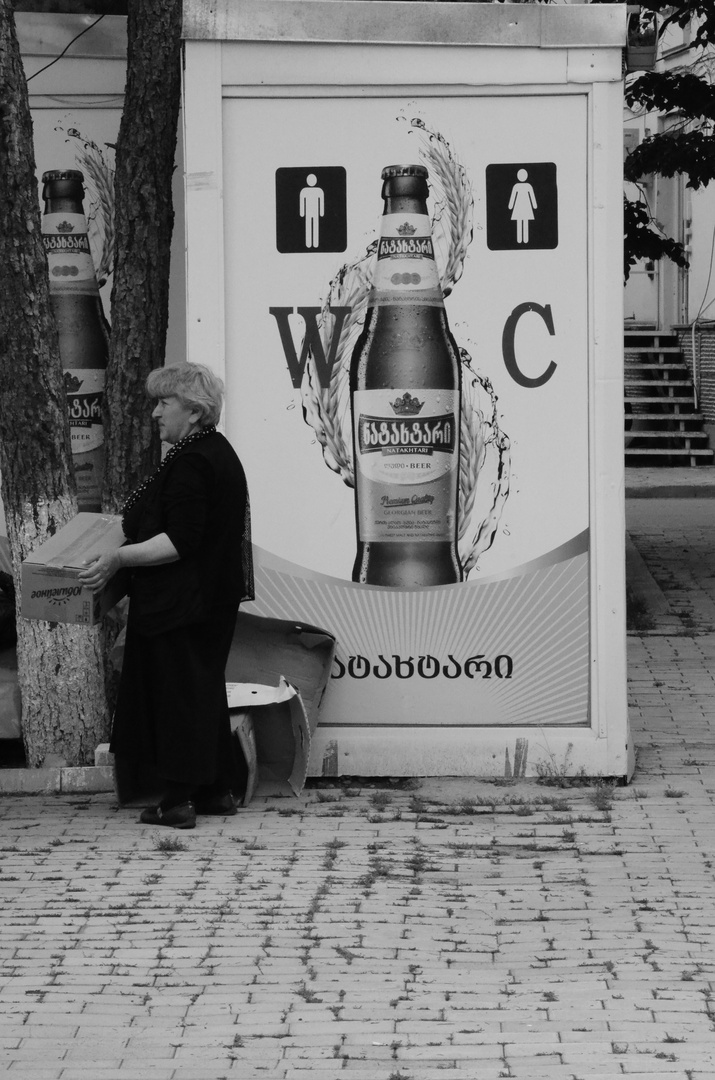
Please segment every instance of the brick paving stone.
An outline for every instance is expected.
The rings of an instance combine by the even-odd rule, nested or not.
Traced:
[[[6,1064],[8,1078],[9,1076],[13,1078],[18,1076],[29,1077],[33,1080],[60,1080],[63,1067],[60,1065],[48,1068],[36,1062],[20,1062],[13,1060],[8,1060]],[[0,1056],[0,1064],[3,1060]]]
[[[696,583],[684,538],[688,525],[645,524],[633,536],[664,581],[670,573],[693,611],[694,636],[629,636],[629,697],[638,758],[632,786],[612,791],[609,807],[598,809],[598,787],[556,788],[526,780],[504,788],[481,780],[435,778],[386,790],[368,781],[309,788],[296,800],[261,798],[230,821],[202,821],[173,854],[159,850],[160,830],[138,826],[135,811],[117,810],[112,795],[17,795],[0,800],[2,941],[0,945],[0,1073],[39,1080],[181,1080],[359,1076],[377,1080],[398,1076],[415,1080],[542,1080],[610,1080],[623,1075],[701,1080],[715,1076],[715,930],[711,927],[715,884],[715,634],[706,628],[714,576]],[[705,550],[715,555],[713,538],[699,530],[691,561],[702,569]]]

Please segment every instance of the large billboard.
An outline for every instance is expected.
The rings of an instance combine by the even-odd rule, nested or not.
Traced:
[[[351,724],[359,714],[371,724],[546,725],[588,724],[589,550],[586,95],[511,97],[232,100],[224,103],[224,136],[227,428],[250,477],[258,587],[255,611],[271,616],[306,619],[335,633],[339,647],[324,711],[333,725]],[[381,585],[353,581],[359,535],[356,517],[356,391],[349,373],[374,292],[383,209],[381,173],[386,166],[415,163],[427,169],[433,252],[447,319],[461,358],[457,539],[461,581],[443,584]],[[385,515],[424,515],[431,482],[384,486]],[[403,385],[388,369],[384,392],[389,400],[420,384]],[[376,437],[376,458],[391,456],[384,468],[400,469],[400,456]],[[416,369],[431,362],[414,340],[410,360]],[[392,542],[397,550],[419,548],[421,538],[405,546],[403,530]],[[439,454],[428,449],[417,469]],[[401,314],[409,335],[410,309]]]

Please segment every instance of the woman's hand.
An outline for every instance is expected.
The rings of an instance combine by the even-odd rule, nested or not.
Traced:
[[[121,548],[88,561],[87,569],[80,571],[78,577],[82,585],[91,588],[94,592],[102,590],[122,565],[120,554]]]
[[[119,569],[161,565],[178,561],[179,557],[178,551],[166,533],[162,533],[140,543],[128,543],[116,550],[93,559],[87,559],[87,569],[80,571],[78,577],[81,583],[95,591],[102,590]]]

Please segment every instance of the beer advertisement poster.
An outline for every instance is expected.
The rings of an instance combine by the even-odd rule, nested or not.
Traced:
[[[570,727],[590,724],[588,198],[587,95],[529,95],[228,98],[223,105],[227,433],[243,461],[250,482],[257,580],[254,613],[323,626],[337,638],[337,654],[320,716],[336,731],[342,727]]]

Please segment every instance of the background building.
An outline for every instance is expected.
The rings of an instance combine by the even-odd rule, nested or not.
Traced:
[[[687,186],[687,174],[668,178],[651,175],[641,178],[640,192],[663,231],[684,245],[690,265],[683,269],[667,258],[655,262],[643,260],[633,268],[625,289],[626,346],[645,343],[646,338],[635,338],[627,332],[640,329],[661,331],[655,344],[667,348],[679,347],[693,383],[693,414],[702,414],[702,431],[708,435],[711,448],[715,435],[715,230],[715,184],[695,189]],[[656,71],[689,71],[712,80],[715,57],[713,49],[694,48],[694,30],[692,25],[684,28],[669,26],[659,46]],[[647,136],[682,127],[685,121],[680,113],[633,111],[626,107],[624,115],[624,158]],[[684,454],[678,461],[661,454],[663,464],[688,463]],[[637,186],[626,186],[630,197],[638,197]],[[673,359],[673,353],[660,356],[661,365]],[[699,462],[710,464],[713,456],[702,454]],[[662,335],[671,331],[675,334],[671,342]],[[636,79],[639,73],[634,71],[626,80]],[[684,401],[680,415],[686,415],[686,405]],[[696,428],[681,422],[681,427]],[[707,443],[697,443],[703,450]]]

